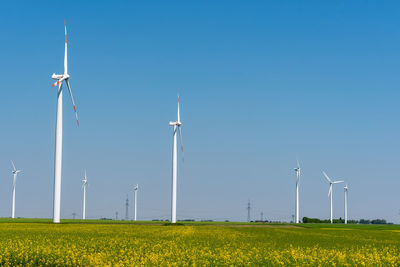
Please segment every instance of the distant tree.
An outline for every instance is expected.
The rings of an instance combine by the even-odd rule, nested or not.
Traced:
[[[375,219],[371,221],[371,224],[387,224],[386,220],[382,219]]]
[[[359,221],[355,220],[348,220],[347,223],[350,224],[390,224],[384,219],[373,219],[375,220],[360,219]],[[313,218],[303,217],[302,222],[305,223],[330,223],[330,220],[322,220],[317,218]],[[344,219],[340,218],[339,219],[335,219],[334,218],[333,223],[337,224],[338,223],[344,223]]]
[[[317,218],[313,218],[303,217],[302,221],[304,222],[302,223],[320,223],[325,222]]]
[[[337,219],[335,219],[334,218],[333,223],[344,223],[344,220],[341,218]]]
[[[330,220],[328,219],[322,220],[317,218],[313,218],[303,217],[302,221],[304,222],[302,223],[330,223]],[[333,223],[344,223],[344,221],[341,217],[340,219],[335,219],[334,218]]]

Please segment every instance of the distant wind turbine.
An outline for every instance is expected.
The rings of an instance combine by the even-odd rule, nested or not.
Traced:
[[[330,184],[330,185],[328,193],[328,198],[330,195],[330,222],[333,223],[333,184],[336,184],[344,182],[345,181],[333,181],[329,178],[325,172],[323,172],[323,174],[326,178]]]
[[[300,180],[301,170],[298,159],[297,162],[297,168],[294,169],[296,173],[296,192],[295,209],[295,223],[299,223],[300,222],[299,219],[299,184]]]
[[[12,174],[13,172],[13,184],[12,201],[12,218],[15,218],[15,200],[16,186],[17,176],[21,171],[22,170],[17,170],[12,160],[11,162],[13,169]]]
[[[181,127],[182,124],[180,120],[179,93],[178,96],[177,118],[177,120],[175,121],[170,121],[168,125],[173,126],[173,143],[172,164],[172,194],[171,215],[171,223],[176,223],[176,211],[177,179],[177,131],[179,131],[179,133],[181,148],[182,153],[183,153],[183,149]],[[183,161],[183,156],[182,159]]]
[[[86,218],[86,188],[88,184],[87,176],[86,172],[86,168],[84,171],[84,179],[82,180],[83,184],[82,183],[83,195],[83,206],[82,219],[85,220]]]
[[[62,139],[63,117],[63,102],[62,98],[63,92],[62,87],[64,80],[68,89],[75,113],[76,119],[79,127],[79,122],[77,113],[71,89],[70,90],[69,80],[70,76],[68,73],[67,50],[67,37],[66,22],[64,22],[65,26],[65,43],[64,66],[64,74],[57,74],[53,73],[52,79],[57,80],[52,86],[58,86],[57,106],[56,127],[56,135],[55,158],[54,179],[53,220],[54,223],[59,223],[60,221],[61,192],[61,181],[62,159]]]
[[[134,221],[138,220],[137,219],[137,197],[138,185],[137,183],[134,187]]]
[[[348,202],[347,204],[348,199],[347,194],[348,196],[348,187],[346,183],[346,186],[344,188],[344,204],[345,212],[344,216],[345,224],[347,224],[348,216]]]
[[[125,212],[126,210],[125,215],[125,220],[129,220],[128,214],[129,202],[128,197],[128,193],[127,196],[125,206]]]

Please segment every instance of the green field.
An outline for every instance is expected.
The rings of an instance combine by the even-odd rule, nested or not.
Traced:
[[[50,219],[0,219],[0,266],[26,265],[61,266],[134,266],[140,265],[165,266],[173,265],[178,266],[264,266],[273,265],[338,266],[349,265],[368,266],[375,265],[400,266],[400,225],[345,225],[311,224],[295,226],[288,224],[266,224],[222,223],[209,222],[203,223],[190,222],[175,226],[163,225],[164,222],[141,222],[90,220],[84,222],[80,220],[63,220],[61,224],[52,224]]]

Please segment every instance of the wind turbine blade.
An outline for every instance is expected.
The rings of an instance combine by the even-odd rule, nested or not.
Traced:
[[[178,93],[178,100],[177,115],[177,121],[180,122],[180,104],[179,101],[180,103],[179,98],[179,91]]]
[[[67,77],[64,77],[60,79],[53,84],[52,83],[52,87],[56,86],[57,85],[61,85],[62,83],[66,78]]]
[[[345,181],[336,181],[332,182],[335,184],[342,183]]]
[[[73,106],[77,122],[78,127],[79,125],[79,121],[77,111],[76,109],[74,100],[71,89],[70,88],[69,82],[67,79],[66,82],[69,92]]]
[[[60,84],[60,80],[56,81],[54,84],[50,85],[53,87]]]
[[[16,168],[12,160],[11,159],[12,166],[14,171],[16,171]]]
[[[300,166],[298,158],[297,161],[297,166],[300,170]]]
[[[332,191],[332,186],[331,184],[328,192],[328,197],[331,195]]]
[[[65,27],[65,50],[64,65],[64,74],[67,74],[68,73],[68,69],[67,54],[67,33],[66,24],[66,20],[64,21]]]
[[[328,181],[328,182],[332,183],[332,181],[323,170],[323,175],[325,176]]]
[[[180,126],[178,126],[180,141],[181,147],[182,157],[182,161],[184,161],[184,158],[183,145],[182,135]]]

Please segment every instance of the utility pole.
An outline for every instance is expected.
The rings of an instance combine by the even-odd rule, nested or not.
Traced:
[[[261,222],[263,222],[263,211],[261,211]]]
[[[116,220],[118,220],[118,210],[116,213]]]
[[[74,213],[76,212],[72,213],[73,219],[75,220],[76,213]]]
[[[126,202],[125,207],[126,205],[126,209],[125,220],[128,220],[129,219],[128,214],[129,201],[128,200],[128,193],[127,195]]]
[[[251,207],[250,200],[248,200],[248,204],[247,209],[248,213],[247,217],[247,221],[250,222],[250,213]]]

